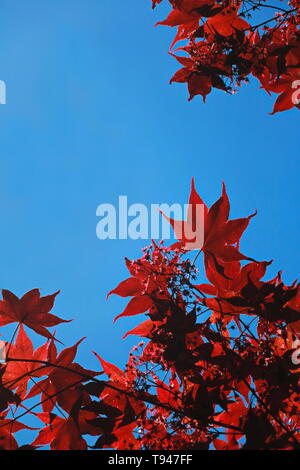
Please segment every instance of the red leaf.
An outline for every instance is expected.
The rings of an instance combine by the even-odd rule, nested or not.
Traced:
[[[144,287],[143,284],[140,279],[133,277],[132,277],[123,281],[114,289],[108,293],[107,298],[111,295],[114,294],[123,297],[131,296],[135,296],[140,294]]]
[[[127,336],[132,335],[137,335],[141,337],[151,337],[151,333],[155,328],[155,323],[151,320],[150,319],[145,321],[125,334],[122,339],[125,339]]]
[[[192,15],[188,14],[176,9],[175,9],[171,11],[171,12],[166,19],[166,20],[157,23],[156,26],[159,25],[164,25],[173,27],[176,26],[188,23],[194,22],[195,20],[195,15]]]
[[[224,183],[222,195],[219,199],[208,211],[206,206],[196,191],[194,185],[194,179],[192,183],[187,221],[180,221],[169,218],[163,214],[172,226],[179,243],[176,247],[180,247],[187,250],[188,240],[185,235],[194,231],[196,224],[199,224],[195,217],[197,205],[204,204],[204,244],[196,246],[207,254],[212,256],[216,260],[215,267],[221,266],[222,262],[230,262],[245,259],[251,259],[240,253],[237,245],[250,220],[255,214],[243,219],[228,220],[230,206]]]
[[[145,295],[141,295],[143,296],[135,297],[130,300],[124,311],[120,314],[114,319],[114,322],[121,317],[130,316],[132,316],[143,313],[150,309],[152,305],[152,301],[149,296]]]
[[[54,420],[50,425],[42,429],[37,437],[33,442],[32,445],[39,446],[44,446],[50,443],[51,450],[86,450],[87,446],[85,440],[81,436],[79,429],[72,417],[65,419],[56,416]]]
[[[126,375],[123,371],[113,364],[107,362],[103,359],[95,352],[94,353],[99,360],[105,373],[113,383],[114,382],[124,385],[126,381]]]
[[[38,334],[47,338],[53,338],[53,335],[44,327],[51,327],[67,321],[59,318],[49,313],[53,306],[55,298],[59,292],[43,297],[41,297],[38,289],[34,289],[26,293],[26,294],[20,299],[8,290],[2,290],[3,300],[0,301],[0,326],[16,322],[24,324],[38,333]]]
[[[208,35],[214,35],[215,32],[222,36],[226,37],[230,36],[236,32],[236,30],[242,31],[247,29],[251,26],[246,21],[237,15],[237,11],[233,11],[229,8],[227,11],[223,11],[208,19],[205,26],[205,29]]]
[[[211,91],[212,87],[211,82],[211,78],[208,76],[195,72],[194,72],[189,76],[188,81],[188,89],[190,94],[189,99],[189,101],[193,99],[195,95],[201,95],[203,98],[203,100],[205,103],[206,97]]]
[[[34,351],[33,346],[31,341],[24,330],[23,326],[21,323],[15,343],[7,346],[7,363],[4,374],[3,376],[7,387],[11,388],[12,390],[16,389],[17,393],[22,397],[26,394],[28,382],[31,377],[41,377],[47,373],[46,368],[42,363],[34,362],[35,361],[47,361],[48,342]],[[22,359],[28,360],[25,363]],[[32,358],[33,362],[29,362]]]

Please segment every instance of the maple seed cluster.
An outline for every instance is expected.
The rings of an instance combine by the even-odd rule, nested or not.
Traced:
[[[197,95],[201,95],[204,101],[213,88],[233,93],[252,76],[258,79],[262,88],[269,94],[274,93],[278,94],[272,114],[300,106],[300,6],[298,0],[291,0],[287,2],[280,2],[280,6],[275,6],[268,0],[261,1],[249,0],[168,0],[173,9],[166,19],[156,24],[177,28],[177,32],[169,50],[182,67],[174,75],[170,82],[187,83],[190,99]],[[153,8],[163,0],[153,0]]]
[[[100,364],[100,372],[86,369],[74,360],[82,340],[72,346],[58,351],[59,339],[48,329],[65,321],[51,313],[57,293],[42,298],[36,288],[19,298],[5,289],[0,304],[0,326],[17,323],[12,339],[4,344],[4,363],[0,365],[0,449],[7,450],[49,448],[55,450],[115,449],[120,450],[179,450],[300,449],[300,363],[299,356],[300,332],[300,284],[284,285],[280,272],[273,280],[263,280],[270,262],[254,260],[240,252],[240,240],[252,217],[229,220],[230,205],[225,186],[219,199],[209,208],[198,195],[193,179],[189,201],[192,209],[199,204],[204,204],[205,231],[204,242],[195,257],[190,260],[186,239],[179,239],[171,248],[154,242],[143,250],[142,256],[137,260],[124,259],[130,275],[108,294],[130,299],[125,308],[116,318],[143,315],[143,321],[123,336],[134,335],[142,338],[131,351],[124,371],[95,354]],[[28,429],[34,436],[29,442],[20,446],[14,434],[23,429]],[[24,328],[46,340],[35,349]],[[170,220],[172,226],[187,222]]]

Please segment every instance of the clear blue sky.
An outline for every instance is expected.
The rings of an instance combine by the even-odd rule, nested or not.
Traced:
[[[283,267],[286,281],[291,281],[298,275],[299,209],[299,112],[295,111],[269,116],[274,101],[254,82],[232,97],[218,91],[208,97],[206,106],[199,97],[188,103],[186,86],[167,83],[178,66],[166,52],[174,31],[163,27],[153,28],[154,23],[165,16],[167,9],[163,6],[152,13],[150,0],[1,0],[0,37],[0,78],[7,83],[7,104],[0,107],[1,183],[0,187],[1,243],[0,286],[20,294],[39,286],[45,294],[61,289],[54,312],[66,318],[75,318],[76,322],[58,328],[58,336],[69,345],[82,336],[89,337],[80,349],[80,360],[89,367],[100,367],[89,351],[96,350],[106,359],[124,365],[130,348],[137,340],[133,337],[121,342],[120,337],[142,318],[122,319],[113,327],[112,318],[123,310],[124,299],[115,298],[105,301],[105,294],[127,275],[123,260],[124,256],[137,258],[145,241],[99,241],[95,234],[97,204],[116,203],[119,195],[128,195],[130,203],[186,203],[191,177],[195,175],[198,191],[209,204],[219,197],[222,179],[226,182],[231,201],[233,217],[245,216],[257,209],[258,214],[243,240],[242,251],[258,259],[275,259],[270,276]]]

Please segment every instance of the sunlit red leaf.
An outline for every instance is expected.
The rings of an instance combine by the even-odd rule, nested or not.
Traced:
[[[53,338],[53,336],[47,329],[47,327],[52,327],[66,321],[48,312],[53,308],[55,298],[59,292],[43,297],[41,297],[38,289],[33,289],[27,293],[20,299],[8,290],[2,290],[3,300],[0,301],[0,326],[6,325],[15,322],[22,323],[34,330],[38,334],[48,338]]]

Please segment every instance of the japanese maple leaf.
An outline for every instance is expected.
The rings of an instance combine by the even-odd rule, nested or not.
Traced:
[[[53,307],[55,299],[59,291],[51,295],[41,297],[38,289],[34,289],[23,295],[23,297],[19,298],[11,292],[7,290],[2,290],[3,300],[0,301],[0,327],[15,322],[26,325],[40,335],[49,338],[53,338],[53,336],[47,329],[47,327],[52,327],[61,323],[71,321],[61,319],[49,312]]]
[[[119,318],[125,316],[130,316],[135,315],[146,312],[152,305],[152,301],[150,297],[146,293],[146,285],[144,276],[138,277],[132,276],[121,282],[116,288],[109,292],[108,297],[113,294],[123,297],[131,296],[132,298],[127,305],[124,311],[115,318],[114,322]],[[125,260],[128,267],[129,265],[129,260]]]
[[[187,13],[174,9],[169,15],[166,20],[157,23],[156,25],[164,25],[173,27],[178,25],[178,30],[176,35],[170,46],[171,50],[177,42],[184,39],[188,38],[191,34],[197,30],[199,26],[200,15],[194,12],[190,13]]]
[[[227,8],[229,9],[224,10],[210,18],[209,17],[204,27],[206,34],[213,37],[216,33],[224,37],[232,36],[237,30],[240,31],[247,30],[250,26],[245,20],[238,16],[238,8],[232,7]]]
[[[19,447],[17,442],[14,436],[14,432],[15,433],[22,430],[36,430],[37,428],[30,427],[20,422],[9,419],[5,417],[4,418],[0,417],[0,450],[17,450]]]
[[[195,22],[195,18],[198,18],[198,24],[199,22],[200,15],[196,13],[192,12],[193,13],[186,13],[181,11],[177,9],[173,9],[166,19],[163,21],[157,23],[156,25],[164,25],[173,27],[176,26],[186,24],[193,22]]]
[[[220,413],[214,417],[214,421],[219,422],[233,426],[240,427],[244,420],[247,415],[248,411],[242,399],[238,397],[236,401],[229,403],[227,410]]]
[[[206,275],[211,284],[202,284],[194,286],[202,292],[209,295],[216,295],[220,297],[230,297],[238,294],[243,287],[248,283],[249,278],[253,281],[251,282],[258,284],[261,278],[265,275],[267,267],[272,262],[255,262],[249,263],[244,266],[238,261],[228,263],[224,263],[224,272],[225,276],[220,274],[216,269],[215,263],[212,258],[208,257],[205,260]]]
[[[114,389],[107,387],[104,388],[99,398],[107,405],[112,406],[118,409],[123,413],[128,405],[137,416],[141,414],[145,408],[143,402],[127,395],[126,393],[122,393],[122,389],[126,392],[131,391],[135,376],[130,373],[129,371],[125,373],[115,365],[108,362],[103,359],[95,352],[94,353],[100,362],[104,372],[109,378],[109,384],[116,388]]]
[[[112,448],[118,450],[140,450],[142,445],[141,444],[141,440],[136,438],[134,435],[134,432],[137,426],[136,422],[134,420],[132,423],[124,425],[116,426],[115,425],[115,429],[100,433],[102,434],[98,439],[92,449],[110,449]]]
[[[37,446],[44,446],[50,444],[51,450],[86,450],[87,446],[85,441],[82,437],[78,426],[73,417],[63,418],[56,416],[54,418],[49,414],[49,419],[44,418],[43,420],[49,424],[40,431],[37,437],[33,442],[32,445]]]
[[[197,70],[197,66],[194,60],[190,58],[178,56],[172,54],[181,65],[184,65],[184,67],[178,70],[174,75],[170,81],[170,85],[174,82],[183,83],[187,83],[190,96],[189,97],[189,102],[197,95],[201,95],[205,103],[206,97],[210,92],[212,88],[212,84],[211,77],[205,73],[201,73]]]
[[[288,286],[283,283],[281,277],[281,272],[275,278],[269,281],[256,281],[249,276],[247,284],[243,287],[237,296],[229,297],[225,300],[237,309],[248,308],[248,315],[254,314],[265,319],[270,322],[283,321],[287,323],[294,323],[300,321],[300,312],[298,292],[300,287],[294,282],[292,285]]]
[[[161,293],[157,294],[160,299],[169,298],[168,287],[168,274],[172,275],[172,267],[167,268],[158,255],[155,257],[155,252],[151,263],[145,256],[138,262],[136,262],[125,259],[127,268],[132,276],[123,281],[114,289],[108,293],[107,298],[113,294],[123,297],[132,297],[124,311],[115,318],[114,322],[120,317],[137,315],[146,312],[153,306],[153,302],[151,296],[153,292],[157,292],[158,286]]]
[[[127,336],[132,335],[137,335],[141,337],[146,337],[151,338],[153,333],[157,326],[158,326],[163,323],[158,321],[154,322],[150,319],[143,322],[125,334],[122,339],[125,339]]]
[[[193,33],[197,31],[199,27],[199,22],[202,16],[207,17],[215,15],[224,7],[215,4],[214,0],[189,0],[187,1],[182,1],[175,3],[174,8],[165,20],[157,23],[156,25],[164,25],[172,27],[178,26],[177,33],[170,47],[171,50],[178,41],[191,37]]]
[[[279,93],[279,95],[275,102],[273,110],[271,114],[272,115],[276,113],[292,109],[294,107],[300,109],[300,70],[296,75],[296,73],[284,76],[275,81],[274,83],[267,86],[267,91],[269,90],[275,93]]]
[[[181,221],[170,218],[163,214],[173,227],[176,237],[180,241],[170,247],[188,250],[190,240],[185,237],[186,232],[189,234],[195,231],[195,226],[198,222],[195,217],[197,206],[202,205],[204,206],[203,216],[204,220],[204,237],[203,244],[195,245],[193,249],[200,249],[208,256],[212,257],[215,263],[217,268],[222,268],[219,263],[235,261],[246,259],[251,259],[240,253],[238,246],[241,237],[248,225],[250,220],[255,214],[251,215],[246,218],[228,220],[229,215],[230,205],[224,183],[223,186],[222,196],[213,205],[209,210],[196,191],[194,183],[194,179],[192,179],[191,191],[189,199],[187,221]]]
[[[196,191],[193,178],[192,180],[191,191],[189,199],[187,217],[187,221],[175,220],[166,216],[161,210],[161,212],[164,217],[171,225],[175,233],[176,238],[180,241],[172,246],[172,248],[177,248],[181,249],[189,250],[188,245],[193,243],[194,247],[191,249],[201,249],[203,246],[203,240],[197,240],[196,232],[197,228],[204,229],[204,224],[207,217],[208,209]],[[203,212],[199,215],[203,215],[203,221],[196,216],[200,213],[196,211],[199,208],[203,208]],[[198,224],[201,227],[197,227]]]
[[[182,405],[182,401],[180,395],[180,386],[178,381],[175,377],[175,379],[171,380],[170,381],[169,385],[168,385],[162,381],[157,380],[157,384],[156,391],[158,401],[163,404],[170,406],[174,409],[179,409]]]
[[[34,351],[33,345],[30,339],[27,335],[22,324],[19,327],[19,331],[16,340],[14,344],[8,344],[6,352],[7,356],[7,362],[4,374],[3,375],[3,382],[7,388],[16,389],[16,393],[21,397],[24,397],[26,393],[29,380],[33,377],[38,378],[44,376],[46,373],[46,369],[42,363],[33,362],[35,361],[46,361],[47,359],[48,343],[47,342]],[[25,358],[26,362],[21,360]]]
[[[81,391],[76,387],[79,383],[87,381],[91,377],[98,375],[98,372],[85,369],[78,364],[73,362],[77,353],[77,349],[83,338],[74,345],[61,351],[59,356],[53,339],[49,344],[47,360],[49,366],[47,370],[47,378],[40,381],[32,387],[26,398],[30,398],[35,396],[41,394],[42,407],[45,412],[51,412],[56,402],[67,411],[71,409],[73,405],[79,398]]]
[[[265,68],[263,74],[253,74],[260,80],[261,88],[265,89],[268,94],[275,93],[279,95],[276,100],[271,115],[291,109],[294,107],[300,109],[300,69],[294,65],[292,58],[288,60],[288,55],[286,58],[286,63],[291,62],[290,67],[292,68],[279,77],[279,73],[270,73],[269,69]],[[298,50],[300,53],[300,48]]]
[[[128,378],[125,373],[119,368],[113,364],[106,361],[102,358],[95,352],[94,353],[95,355],[98,359],[102,367],[104,372],[109,378],[111,382],[125,389],[128,388]]]

